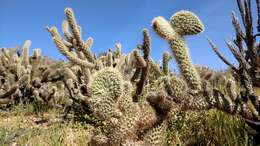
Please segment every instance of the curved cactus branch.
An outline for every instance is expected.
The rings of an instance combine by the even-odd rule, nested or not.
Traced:
[[[201,89],[201,82],[197,72],[191,61],[188,50],[188,48],[185,42],[183,37],[186,35],[194,35],[199,33],[203,31],[204,27],[202,23],[196,15],[191,12],[187,11],[179,11],[172,16],[170,22],[169,22],[162,17],[157,17],[152,21],[152,25],[154,30],[159,36],[168,41],[172,49],[172,51],[179,67],[181,72],[185,79],[188,84],[192,89],[199,90]]]
[[[149,61],[150,53],[151,43],[151,39],[149,35],[149,33],[147,29],[143,29],[143,42],[142,49],[144,54],[143,59],[145,60],[146,64],[146,66],[142,68],[141,69],[141,75],[140,79],[136,84],[137,88],[135,94],[133,98],[133,101],[137,101],[139,100],[138,97],[142,92],[149,73]]]

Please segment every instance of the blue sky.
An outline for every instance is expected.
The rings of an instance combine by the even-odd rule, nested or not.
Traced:
[[[156,60],[162,59],[162,52],[166,50],[170,51],[169,45],[165,41],[161,39],[152,31],[151,24],[151,20],[157,16],[162,16],[168,19],[171,15],[179,10],[188,10],[192,11],[198,15],[204,23],[206,28],[205,32],[197,36],[191,36],[186,39],[189,46],[192,60],[194,64],[206,65],[215,69],[223,69],[227,67],[213,52],[207,42],[206,37],[210,37],[226,56],[235,63],[235,60],[227,49],[224,41],[234,36],[234,32],[230,20],[232,10],[239,14],[237,9],[236,0],[0,0],[0,47],[10,47],[21,46],[26,39],[32,40],[31,52],[35,48],[41,48],[43,55],[58,59],[64,59],[59,53],[53,43],[49,34],[44,27],[49,26],[57,26],[61,33],[61,22],[65,19],[64,12],[64,8],[69,7],[73,8],[75,14],[79,24],[82,28],[84,40],[91,35],[94,39],[93,51],[97,54],[105,51],[109,48],[113,48],[116,42],[121,42],[123,50],[123,52],[128,52],[135,48],[137,44],[142,42],[142,35],[141,30],[145,27],[149,29],[152,37],[152,57]],[[255,12],[255,0],[252,1],[253,12]],[[171,68],[175,69],[175,64],[171,62]],[[257,19],[254,13],[254,19]]]

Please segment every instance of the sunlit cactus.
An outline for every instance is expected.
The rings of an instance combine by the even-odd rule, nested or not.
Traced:
[[[163,73],[166,75],[168,75],[169,71],[169,67],[168,64],[171,58],[170,54],[168,52],[164,52],[163,55]]]
[[[189,11],[182,10],[174,14],[170,19],[170,23],[174,29],[180,36],[191,35],[195,35],[202,32],[204,30],[204,26],[200,19],[193,13]]]
[[[73,120],[90,124],[89,146],[161,146],[166,145],[169,124],[172,118],[179,122],[176,115],[178,111],[185,112],[191,110],[195,112],[204,110],[217,109],[233,115],[237,114],[248,121],[260,121],[259,110],[259,100],[254,90],[258,89],[258,76],[252,75],[255,71],[255,67],[260,64],[256,61],[252,66],[253,58],[247,59],[242,56],[248,52],[240,53],[235,50],[232,43],[227,43],[240,64],[239,68],[235,68],[232,64],[228,63],[240,78],[231,73],[219,73],[209,69],[193,65],[189,53],[189,49],[185,41],[185,36],[196,35],[204,31],[204,26],[200,19],[192,12],[183,10],[176,13],[168,20],[160,16],[153,19],[152,24],[153,29],[158,35],[169,43],[173,54],[172,56],[167,52],[163,52],[162,62],[153,60],[151,56],[151,39],[148,29],[142,29],[143,42],[139,44],[129,53],[123,54],[121,43],[116,43],[114,48],[96,55],[92,52],[93,38],[89,37],[84,41],[82,30],[77,22],[72,8],[64,8],[66,19],[62,23],[62,35],[59,34],[56,27],[47,27],[52,40],[62,55],[66,57],[67,61],[57,61],[41,56],[41,49],[35,49],[30,57],[29,53],[30,41],[26,41],[20,49],[0,49],[0,107],[10,107],[19,103],[33,104],[35,110],[57,107],[63,111],[62,119],[64,123],[72,114]],[[174,57],[180,70],[180,75],[173,70],[169,68],[169,61]],[[240,36],[248,48],[248,38]],[[259,48],[260,44],[253,44],[253,48]],[[237,26],[237,21],[234,17],[232,22]],[[216,47],[211,43],[216,53]],[[248,32],[242,35],[249,36]],[[238,51],[243,51],[243,46]],[[251,65],[252,69],[246,67]]]
[[[165,141],[167,132],[166,129],[167,131],[167,127],[168,125],[166,121],[162,123],[161,124],[154,128],[149,131],[148,132],[144,137],[144,141],[148,144],[154,146],[159,146],[167,144],[166,143],[166,139]]]
[[[91,81],[90,84],[91,91],[93,96],[104,95],[106,95],[114,99],[116,99],[120,97],[122,95],[123,91],[123,79],[121,73],[116,70],[117,69],[109,68],[105,68],[95,73],[95,75],[93,76]]]
[[[101,95],[99,96],[93,96],[89,101],[94,114],[99,118],[105,120],[103,119],[108,119],[114,117],[120,118],[118,117],[122,116],[118,109],[117,109],[116,105],[116,101],[110,97],[108,96]]]
[[[200,90],[201,88],[201,82],[197,72],[191,61],[188,50],[188,48],[185,42],[183,37],[186,35],[191,35],[196,34],[204,30],[204,26],[203,25],[196,15],[195,16],[192,12],[186,11],[180,11],[173,15],[170,21],[171,22],[169,22],[162,17],[155,17],[152,23],[153,28],[158,35],[164,39],[166,39],[169,43],[172,49],[172,51],[179,67],[181,72],[189,86],[194,89],[196,90]]]
[[[23,49],[22,57],[23,56],[22,62],[25,66],[26,68],[29,64],[29,48],[31,44],[31,42],[32,41],[28,40],[24,43],[22,50]]]

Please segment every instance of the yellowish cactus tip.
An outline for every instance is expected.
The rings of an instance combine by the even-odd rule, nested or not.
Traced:
[[[156,17],[155,17],[152,22],[152,26],[154,30],[158,35],[164,39],[169,40],[167,41],[172,40],[175,38],[176,34],[169,22],[164,18],[160,16]]]
[[[73,13],[73,12],[72,8],[68,7],[66,8],[65,8],[64,12],[66,13],[64,14],[72,13]]]

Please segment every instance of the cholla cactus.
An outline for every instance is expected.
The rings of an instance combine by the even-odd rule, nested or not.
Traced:
[[[167,131],[167,127],[168,125],[166,121],[162,123],[156,127],[150,130],[144,137],[144,141],[148,144],[152,146],[161,146],[166,144],[166,139],[165,141],[167,132],[166,129]]]
[[[22,54],[23,58],[22,61],[22,65],[23,63],[26,68],[29,64],[29,48],[31,44],[31,41],[27,40],[24,44],[23,49],[23,53]]]
[[[65,12],[67,19],[62,24],[62,30],[64,35],[64,39],[60,36],[55,26],[48,28],[53,40],[60,52],[68,59],[68,63],[49,63],[42,57],[39,49],[36,49],[30,58],[29,53],[30,41],[26,41],[23,48],[21,57],[16,51],[10,50],[11,51],[2,50],[2,54],[0,54],[0,105],[10,103],[18,97],[27,97],[31,98],[39,104],[44,106],[48,103],[60,105],[60,100],[70,99],[62,102],[65,107],[65,112],[69,112],[72,108],[76,114],[75,115],[84,117],[86,113],[91,116],[99,120],[102,126],[101,130],[93,134],[91,140],[91,145],[99,146],[110,145],[138,145],[142,146],[151,145],[156,146],[165,145],[168,123],[175,115],[180,110],[206,110],[212,108],[216,108],[232,114],[239,114],[248,119],[259,119],[259,114],[252,101],[245,102],[240,99],[242,90],[238,89],[235,81],[223,79],[224,83],[212,83],[214,77],[206,75],[199,77],[196,68],[192,64],[184,38],[187,35],[194,35],[203,31],[204,27],[202,23],[196,15],[188,11],[182,11],[178,12],[171,17],[169,22],[162,17],[156,17],[153,21],[153,27],[158,35],[169,42],[173,53],[181,71],[182,76],[178,77],[174,73],[170,71],[168,64],[171,57],[166,51],[163,55],[163,59],[162,70],[159,63],[154,62],[150,56],[151,46],[151,40],[147,29],[143,29],[143,43],[140,45],[129,54],[123,54],[121,48],[121,44],[117,43],[115,51],[112,49],[96,57],[90,50],[93,43],[93,38],[89,37],[84,43],[81,33],[82,29],[78,25],[73,12],[71,8],[66,8]]]
[[[155,127],[160,120],[164,120],[159,117],[154,107],[150,105],[150,102],[145,101],[133,102],[131,95],[131,83],[127,81],[124,83],[121,73],[115,68],[108,67],[96,72],[92,79],[90,83],[90,87],[92,94],[89,99],[89,103],[92,108],[94,114],[100,119],[104,121],[106,130],[102,133],[103,137],[102,140],[107,139],[106,141],[102,141],[98,139],[98,135],[94,135],[92,139],[92,143],[103,145],[127,145],[131,143],[136,143],[144,145],[145,143],[150,144],[159,144],[166,141],[163,139],[152,141],[153,137],[161,138],[165,132],[166,127],[163,127],[168,125],[165,122],[162,126],[155,128]],[[142,137],[142,135],[147,135],[147,141],[135,141]]]
[[[105,68],[101,70],[97,72],[96,72],[92,79],[91,83],[90,81],[90,86],[92,94],[92,96],[105,95],[106,95],[114,99],[116,99],[122,95],[123,89],[123,79],[121,73],[116,70],[117,69],[109,68]]]
[[[3,101],[2,99],[1,105],[11,104],[18,103],[21,101],[26,102],[24,101],[30,102],[32,101],[37,103],[52,104],[59,104],[53,102],[57,99],[53,99],[59,96],[56,82],[59,80],[60,75],[57,74],[56,70],[52,69],[54,68],[58,70],[60,66],[54,62],[45,62],[46,58],[42,57],[39,49],[35,49],[32,56],[29,55],[29,50],[31,43],[28,39],[24,44],[21,49],[22,53],[20,56],[17,49],[7,49],[0,55],[2,68],[2,72],[0,76],[2,79],[3,83],[0,84],[1,90]],[[2,90],[4,88],[5,91]]]
[[[259,119],[259,114],[257,108],[258,102],[257,100],[251,100],[247,102],[243,102],[240,98],[244,96],[235,88],[233,81],[229,81],[227,84],[212,83],[212,85],[205,80],[213,81],[214,80],[212,72],[208,75],[202,75],[202,80],[198,75],[196,68],[192,64],[188,53],[188,49],[184,41],[184,35],[194,35],[199,33],[203,31],[204,27],[202,23],[196,15],[190,12],[186,11],[180,11],[172,16],[169,22],[162,17],[155,17],[152,23],[153,28],[158,35],[169,42],[173,52],[175,58],[182,74],[184,81],[178,77],[172,76],[164,79],[165,90],[167,93],[170,99],[174,100],[176,103],[180,104],[183,110],[204,110],[212,108],[216,108],[224,111],[231,114],[239,114],[243,117],[247,119]],[[211,44],[218,55],[225,61],[229,64],[218,51],[211,41]],[[251,93],[250,86],[245,87],[249,93]],[[157,96],[157,100],[159,100],[161,96]],[[231,65],[235,71],[238,70]],[[234,49],[232,49],[234,54],[236,53]],[[231,43],[228,47],[232,48]],[[252,99],[255,97],[252,95]]]
[[[201,89],[201,82],[199,77],[194,66],[193,66],[188,52],[188,48],[185,42],[184,41],[184,36],[187,35],[192,35],[197,34],[203,31],[204,27],[202,23],[198,18],[196,15],[191,12],[187,11],[180,11],[173,15],[170,20],[170,23],[162,17],[157,17],[153,19],[152,25],[155,31],[159,36],[168,41],[172,49],[172,51],[177,62],[179,66],[181,72],[188,84],[192,89],[199,90]]]
[[[163,73],[166,75],[168,75],[169,71],[168,62],[170,61],[171,57],[169,53],[168,52],[164,52],[163,55]]]
[[[94,68],[98,68],[97,62],[95,58],[94,59],[94,54],[92,54],[91,49],[93,42],[93,38],[89,37],[85,43],[83,40],[81,34],[81,30],[77,23],[76,19],[73,12],[71,8],[67,8],[64,10],[67,18],[67,20],[63,21],[62,25],[62,29],[65,37],[65,39],[62,39],[58,32],[56,27],[47,27],[47,29],[51,34],[53,40],[59,50],[72,64],[80,66],[80,72],[82,72],[82,78],[86,85],[90,80],[90,74],[89,72]]]

